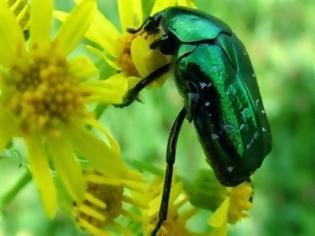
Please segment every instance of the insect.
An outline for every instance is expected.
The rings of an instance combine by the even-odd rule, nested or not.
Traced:
[[[174,67],[175,79],[178,90],[184,99],[184,106],[178,115],[172,127],[168,141],[166,159],[167,167],[166,167],[162,201],[160,206],[159,219],[151,235],[156,235],[163,222],[167,218],[168,206],[174,162],[175,162],[177,138],[185,118],[194,125],[208,162],[213,169],[219,181],[226,186],[234,186],[248,180],[255,170],[261,166],[264,158],[271,150],[271,132],[265,112],[254,72],[247,52],[243,44],[226,24],[213,16],[204,13],[200,11],[182,7],[172,7],[161,11],[150,17],[137,29],[129,29],[130,33],[134,34],[141,31],[151,34],[157,34],[162,35],[151,44],[149,48],[159,50],[166,55],[173,55],[172,62],[161,67],[139,82],[126,96],[122,106],[130,105],[136,98],[139,92],[149,84]]]

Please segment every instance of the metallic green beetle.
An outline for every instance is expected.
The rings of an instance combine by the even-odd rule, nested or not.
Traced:
[[[133,89],[126,96],[124,105],[128,105],[135,100],[138,94],[143,88],[169,70],[171,66],[175,66],[175,78],[178,89],[185,101],[185,105],[179,114],[172,128],[168,143],[166,162],[167,166],[164,187],[164,192],[159,216],[160,220],[152,234],[155,235],[167,215],[168,199],[171,186],[171,182],[177,139],[181,126],[185,118],[194,123],[197,132],[208,162],[213,169],[220,182],[226,186],[234,186],[248,180],[251,174],[260,167],[264,158],[271,151],[271,133],[257,84],[256,77],[246,50],[242,43],[225,23],[214,17],[199,11],[181,7],[173,7],[164,10],[147,19],[139,29],[130,29],[129,33],[136,33],[142,30],[150,34],[162,33],[161,37],[150,45],[151,49],[157,49],[165,54],[174,56],[173,62],[158,69],[143,80]]]

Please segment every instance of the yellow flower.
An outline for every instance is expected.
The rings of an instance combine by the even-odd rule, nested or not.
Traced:
[[[163,224],[157,234],[157,236],[171,236],[178,235],[183,236],[202,235],[190,231],[186,226],[187,221],[193,216],[197,213],[197,209],[192,206],[189,202],[188,196],[184,192],[182,183],[180,181],[174,180],[172,186],[169,203],[168,210],[168,215],[167,219]],[[148,235],[152,232],[156,225],[160,206],[162,196],[163,182],[159,179],[155,179],[150,186],[148,193],[149,203],[149,209],[144,211],[145,216],[144,235]]]
[[[71,197],[76,201],[80,201],[83,197],[85,189],[85,182],[77,156],[88,159],[95,170],[108,176],[119,176],[124,174],[125,166],[120,158],[120,152],[119,147],[115,140],[95,119],[92,113],[88,111],[86,104],[94,102],[117,103],[121,102],[127,87],[118,81],[109,80],[101,81],[94,78],[97,74],[97,70],[86,57],[68,57],[88,28],[96,9],[96,4],[94,0],[85,0],[75,8],[57,34],[54,40],[50,41],[53,7],[53,0],[32,0],[30,11],[30,42],[25,42],[22,31],[8,6],[4,0],[0,0],[0,132],[0,150],[3,150],[12,137],[19,137],[23,139],[27,149],[29,167],[41,195],[48,216],[54,217],[57,206],[56,190],[51,173],[49,162],[51,162],[63,182]]]
[[[146,192],[146,186],[142,177],[139,173],[129,170],[123,178],[112,178],[106,177],[98,172],[94,171],[89,171],[83,174],[87,182],[87,187],[84,194],[84,200],[80,202],[75,202],[73,209],[73,215],[79,226],[84,230],[94,235],[99,236],[112,235],[107,228],[110,227],[110,229],[120,234],[127,235],[133,235],[131,231],[116,221],[118,217],[122,216],[130,221],[138,222],[140,223],[144,220],[136,212],[131,210],[131,207],[141,208],[143,209],[147,208],[147,201],[144,196]],[[102,229],[106,226],[106,230]]]
[[[215,212],[210,216],[208,224],[215,229],[211,232],[211,236],[223,236],[227,235],[228,223],[233,224],[237,223],[238,221],[247,216],[247,211],[251,208],[252,204],[251,201],[253,192],[252,188],[251,183],[245,182],[235,187],[226,188],[225,199]]]
[[[108,62],[108,64],[118,71],[119,73],[113,76],[117,79],[124,80],[128,83],[128,87],[131,88],[143,78],[160,67],[170,62],[170,58],[165,56],[158,50],[152,50],[149,46],[156,36],[152,36],[137,34],[131,34],[127,32],[127,28],[138,28],[143,22],[145,20],[143,16],[142,3],[140,0],[117,0],[120,20],[120,30],[115,27],[103,14],[98,11],[86,35],[87,38],[98,45],[102,49],[95,48],[91,48],[95,53]],[[180,5],[183,6],[194,6],[191,0],[156,0],[152,9],[151,15],[162,9],[172,6]],[[164,81],[169,75],[165,74],[159,81]]]
[[[30,12],[30,7],[26,0],[6,0],[6,2],[15,16],[17,21],[21,27],[23,31],[27,29],[29,24]]]
[[[192,8],[197,8],[197,7],[194,0],[157,0],[154,5],[153,7],[150,15],[152,15],[168,7],[173,6],[184,6]]]

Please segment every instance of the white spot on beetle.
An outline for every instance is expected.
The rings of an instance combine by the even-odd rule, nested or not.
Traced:
[[[246,127],[246,125],[245,124],[241,124],[240,126],[240,130],[244,130]]]
[[[218,140],[219,138],[220,137],[216,134],[211,134],[212,141],[213,140]]]
[[[230,166],[228,168],[227,166],[227,171],[231,173],[234,169],[236,167]]]
[[[200,85],[201,89],[202,89],[206,88],[211,87],[211,83],[209,82],[210,83],[201,82]]]

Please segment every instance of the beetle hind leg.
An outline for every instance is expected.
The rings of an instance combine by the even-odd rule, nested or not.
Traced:
[[[167,167],[165,173],[163,191],[163,193],[160,206],[159,215],[158,221],[154,229],[151,234],[151,236],[156,236],[160,228],[165,220],[167,219],[168,209],[169,200],[171,189],[173,173],[173,166],[175,162],[176,152],[176,146],[180,130],[186,116],[187,115],[185,107],[180,111],[172,127],[168,140],[166,158]]]

